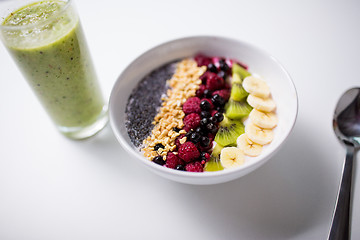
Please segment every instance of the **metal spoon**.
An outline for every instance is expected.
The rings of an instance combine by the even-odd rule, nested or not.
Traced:
[[[344,93],[339,100],[334,113],[333,122],[333,127],[336,135],[341,142],[344,143],[347,152],[343,169],[343,174],[338,195],[336,206],[333,217],[331,229],[329,235],[329,240],[346,240],[350,239],[351,215],[351,188],[354,157],[356,152],[360,146],[360,88],[352,88]]]

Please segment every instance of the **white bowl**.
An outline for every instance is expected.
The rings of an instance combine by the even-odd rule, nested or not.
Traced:
[[[245,175],[259,167],[272,157],[279,149],[286,139],[293,128],[297,115],[298,104],[296,90],[294,85],[289,75],[286,71],[275,58],[263,51],[245,42],[227,38],[214,36],[197,36],[179,39],[164,43],[149,50],[136,59],[121,73],[114,86],[111,93],[109,107],[110,123],[115,135],[120,143],[130,154],[135,159],[155,173],[165,178],[184,183],[201,185],[223,183],[238,178]],[[274,139],[269,145],[265,146],[260,156],[253,158],[248,158],[243,166],[237,168],[214,172],[207,172],[197,173],[174,170],[154,163],[146,159],[142,154],[131,142],[125,126],[125,109],[129,96],[140,80],[153,70],[171,61],[187,57],[191,57],[200,52],[207,55],[214,56],[222,56],[237,59],[249,66],[249,71],[259,75],[269,84],[273,98],[277,105],[278,126],[274,130]]]

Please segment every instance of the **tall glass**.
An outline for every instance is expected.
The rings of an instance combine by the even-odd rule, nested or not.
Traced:
[[[61,133],[70,138],[75,139],[87,138],[95,134],[105,126],[108,120],[107,111],[107,105],[102,95],[97,78],[75,7],[72,0],[52,0],[39,2],[26,0],[24,1],[10,1],[11,6],[4,7],[0,13],[0,34],[2,41],[41,103]]]

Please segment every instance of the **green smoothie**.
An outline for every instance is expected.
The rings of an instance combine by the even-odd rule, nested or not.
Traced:
[[[85,127],[94,123],[104,110],[104,100],[97,82],[97,79],[78,17],[75,11],[63,1],[43,1],[30,4],[10,14],[2,23],[3,28],[2,32],[4,43],[30,85],[46,110],[58,126],[70,128]]]

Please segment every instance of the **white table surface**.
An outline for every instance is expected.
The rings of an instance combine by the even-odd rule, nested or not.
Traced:
[[[229,239],[300,239],[313,240],[326,239],[337,194],[345,151],[334,136],[331,123],[334,108],[340,95],[349,88],[360,84],[359,70],[360,62],[360,1],[322,1],[250,0],[196,1],[192,0],[174,1],[124,1],[107,0],[97,1],[76,0],[79,12],[105,96],[109,97],[112,86],[123,69],[136,57],[144,51],[164,41],[191,35],[221,35],[247,41],[267,51],[276,57],[290,73],[297,88],[299,100],[299,111],[297,123],[286,144],[269,162],[248,175],[231,182],[209,186],[196,186],[177,183],[159,177],[143,167],[128,155],[115,138],[109,125],[97,136],[85,141],[72,141],[59,134],[45,113],[1,43],[0,50],[0,240],[25,239],[204,239],[208,240]],[[355,188],[352,239],[360,239],[360,178],[356,178]]]

